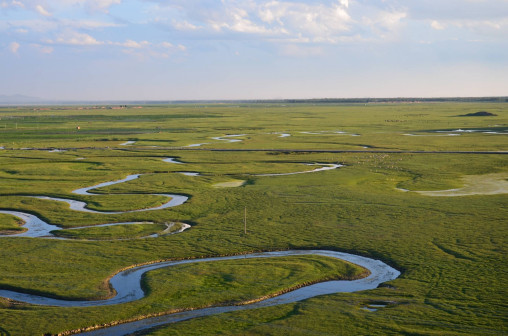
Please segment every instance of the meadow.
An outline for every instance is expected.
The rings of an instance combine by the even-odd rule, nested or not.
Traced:
[[[140,332],[149,335],[374,335],[498,335],[508,333],[506,300],[507,262],[508,196],[503,192],[488,194],[480,192],[459,196],[436,196],[430,192],[474,187],[476,182],[493,175],[505,184],[508,174],[508,103],[427,103],[366,104],[294,103],[150,105],[120,109],[81,107],[0,107],[0,209],[27,212],[62,228],[54,234],[68,239],[24,238],[13,235],[23,229],[18,218],[0,212],[0,288],[73,300],[93,300],[113,296],[106,280],[124,268],[151,262],[292,249],[324,249],[348,252],[382,260],[402,272],[400,277],[373,290],[321,296],[296,303],[198,318]],[[53,334],[179,310],[249,301],[308,283],[333,278],[353,278],[363,271],[350,265],[320,257],[289,258],[267,261],[225,262],[149,272],[142,280],[147,296],[139,301],[106,307],[65,308],[24,304],[0,297],[0,335],[32,335]],[[100,211],[125,211],[158,207],[169,199],[160,194],[176,194],[190,197],[184,204],[162,210],[104,214],[70,210],[67,203],[31,197],[35,195],[84,201],[89,209]],[[124,178],[132,174],[142,174],[138,179],[94,189],[95,195],[78,195],[74,190]],[[191,228],[179,233],[151,238],[141,237],[162,232],[170,222],[191,224]],[[341,164],[338,168],[318,172],[271,176],[259,175],[295,173],[316,169],[306,164]],[[496,116],[467,117],[463,115],[487,110]],[[365,306],[378,303],[388,304],[376,311],[365,310]],[[94,227],[99,223],[144,223]],[[259,151],[220,151],[212,149],[238,149]],[[487,151],[491,154],[460,153]],[[246,234],[244,230],[245,210],[247,215]],[[174,157],[178,163],[163,161]]]

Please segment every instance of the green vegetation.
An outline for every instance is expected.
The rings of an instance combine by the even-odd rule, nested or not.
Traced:
[[[239,187],[245,184],[245,181],[241,180],[233,180],[235,181],[231,181],[214,184],[214,187],[219,188],[230,188]]]
[[[450,137],[434,131],[464,129],[506,131],[508,124],[508,103],[498,102],[395,104],[282,103],[146,106],[140,109],[106,110],[81,110],[76,107],[35,110],[31,108],[0,108],[0,162],[0,208],[32,213],[51,223],[66,228],[125,222],[152,222],[160,224],[139,224],[56,231],[74,240],[38,239],[9,237],[0,238],[0,287],[71,299],[92,299],[111,296],[106,280],[121,269],[158,260],[193,258],[292,248],[341,250],[381,259],[402,271],[401,277],[375,290],[324,296],[289,305],[230,313],[182,322],[153,331],[148,334],[298,335],[321,334],[367,335],[380,334],[459,335],[507,334],[506,302],[507,224],[507,194],[436,197],[398,190],[433,191],[464,188],[464,176],[507,176],[508,156],[497,154],[426,154],[378,153],[382,150],[463,151],[506,151],[506,134],[471,132]],[[185,308],[219,304],[259,297],[302,283],[349,273],[337,264],[311,257],[281,261],[251,260],[241,265],[231,262],[159,270],[148,274],[145,280],[149,295],[142,300],[117,306],[88,308],[61,308],[26,305],[0,299],[0,334],[20,335],[52,333]],[[117,214],[101,214],[71,211],[65,203],[25,197],[32,194],[83,200],[96,210],[130,210],[158,206],[167,200],[160,193],[184,194],[190,197],[186,204],[163,210]],[[310,170],[304,163],[342,163],[344,167],[323,172],[282,176],[254,176],[258,174],[285,173]],[[192,228],[181,233],[148,239],[129,239],[163,231],[165,222],[192,223]],[[93,190],[101,195],[75,195],[70,191],[124,178],[131,174],[144,174],[139,179]],[[20,227],[14,217],[0,214],[0,231]],[[207,149],[285,149],[289,151],[227,152],[200,150]],[[366,151],[350,153],[319,153],[291,151],[304,149],[349,150]],[[362,309],[367,303],[386,302],[390,305],[373,313]],[[246,134],[233,143],[211,139],[230,134]],[[247,181],[236,188],[214,188],[218,184],[236,180]],[[459,117],[476,111],[489,111],[497,116]],[[266,283],[250,286],[248,274],[255,274]],[[172,148],[200,143],[208,144],[184,150]],[[244,208],[247,207],[247,234],[243,233]],[[174,156],[185,165],[161,161]],[[178,172],[199,172],[200,176],[186,176]],[[67,149],[62,152],[48,152],[53,148]],[[235,289],[234,295],[221,289]]]
[[[174,309],[193,307],[205,307],[211,305],[229,305],[238,304],[263,297],[274,295],[290,288],[297,288],[303,285],[331,279],[355,279],[365,276],[365,270],[358,266],[331,258],[316,256],[300,256],[298,257],[283,257],[271,259],[254,260],[250,259],[215,262],[196,264],[187,264],[161,269],[147,273],[144,282],[149,294],[160,298],[157,302],[162,306]]]
[[[12,234],[19,233],[24,231],[26,230],[20,226],[24,224],[23,220],[14,216],[6,214],[0,214],[0,234]]]
[[[75,239],[102,240],[125,239],[130,239],[147,237],[156,234],[160,234],[169,228],[164,224],[140,223],[138,224],[129,224],[99,227],[93,227],[74,230],[62,230],[54,231],[53,234],[58,237],[71,238]],[[178,229],[182,226],[175,224],[170,229],[168,233],[179,230]]]

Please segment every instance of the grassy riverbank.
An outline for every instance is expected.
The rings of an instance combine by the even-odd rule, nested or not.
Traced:
[[[19,233],[24,231],[26,230],[20,226],[25,223],[20,219],[14,216],[7,214],[0,214],[0,234],[4,234],[5,235]]]
[[[94,227],[86,228],[75,230],[70,230],[72,229],[54,231],[53,234],[58,237],[72,239],[95,240],[133,239],[138,238],[145,238],[152,235],[156,235],[165,233],[168,234],[176,231],[180,229],[182,225],[175,223],[170,224],[146,223],[132,223],[134,224],[112,225],[114,226]]]
[[[54,240],[8,237],[0,239],[0,287],[72,299],[94,299],[111,295],[105,281],[123,267],[161,260],[237,254],[265,250],[326,248],[379,258],[402,271],[400,278],[372,291],[324,296],[289,305],[225,314],[178,323],[149,334],[300,335],[359,335],[388,334],[485,335],[507,333],[506,285],[507,225],[507,194],[436,197],[415,192],[463,188],[465,176],[504,176],[508,171],[508,155],[250,152],[183,151],[160,148],[205,143],[204,148],[365,149],[493,151],[506,150],[507,133],[508,104],[448,103],[442,104],[318,105],[270,105],[148,106],[141,110],[47,110],[0,108],[0,160],[0,208],[33,213],[52,224],[67,228],[118,222],[152,222],[160,224],[108,227],[58,231],[76,238],[132,238],[163,229],[161,222],[187,222],[193,226],[183,233],[156,238],[109,241]],[[150,296],[137,302],[103,308],[57,308],[18,304],[0,298],[0,334],[12,335],[54,333],[183,308],[246,300],[344,271],[327,262],[313,259],[264,264],[254,259],[247,265],[221,263],[182,270],[160,270],[147,275]],[[170,209],[109,215],[71,211],[65,203],[24,197],[32,194],[83,200],[96,210],[134,210],[160,205],[166,199],[161,193],[189,195],[187,203]],[[131,174],[144,174],[139,179],[93,190],[101,195],[74,195],[70,191],[124,178]],[[303,163],[344,164],[340,168],[322,172],[280,176],[254,176],[260,174],[300,172],[316,168]],[[0,214],[0,231],[18,227],[15,217]],[[259,272],[269,286],[249,286],[248,275]],[[244,134],[236,144],[211,138],[230,134]],[[457,117],[465,114],[483,110],[495,113],[497,117]],[[364,310],[365,304],[382,301],[390,304],[374,312]],[[233,188],[217,188],[213,186],[237,180],[246,182]],[[166,157],[177,157],[184,165],[161,161]],[[458,129],[487,130],[493,132],[452,132]],[[185,290],[174,291],[183,281],[191,280]],[[247,206],[247,234],[244,234],[244,210]],[[201,291],[219,289],[216,294],[200,295]],[[178,172],[200,172],[200,176],[186,176]],[[63,152],[48,152],[52,148],[68,148]],[[49,150],[24,150],[20,148],[44,148]],[[236,286],[234,296],[228,291]],[[280,137],[282,132],[292,136]]]

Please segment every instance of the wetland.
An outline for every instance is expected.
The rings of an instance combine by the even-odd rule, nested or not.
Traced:
[[[0,249],[0,335],[27,335],[87,333],[165,335],[169,334],[332,335],[410,334],[477,335],[508,333],[506,304],[507,199],[507,147],[508,103],[447,103],[319,104],[212,104],[158,105],[116,110],[81,110],[76,107],[57,107],[35,112],[31,107],[1,107],[0,112]],[[486,109],[496,116],[470,118],[462,115]],[[375,281],[370,280],[379,273],[368,263],[374,263],[387,271]],[[369,286],[348,290],[349,286],[362,281]],[[132,273],[132,280],[118,279]]]

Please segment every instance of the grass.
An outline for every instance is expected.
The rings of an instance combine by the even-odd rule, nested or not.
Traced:
[[[29,212],[64,228],[119,222],[189,222],[194,226],[183,233],[159,238],[122,241],[83,241],[78,239],[93,237],[121,238],[138,236],[143,229],[158,230],[161,226],[118,226],[65,231],[78,240],[55,240],[20,238],[1,238],[0,287],[74,299],[106,297],[110,294],[105,280],[122,268],[158,260],[190,258],[293,248],[320,248],[345,251],[381,259],[402,271],[402,275],[387,286],[364,292],[329,295],[287,305],[226,314],[177,323],[148,334],[299,335],[320,334],[329,335],[416,334],[433,335],[482,335],[507,333],[506,285],[507,225],[506,194],[435,197],[397,190],[438,191],[464,187],[463,176],[486,176],[507,174],[508,158],[504,155],[256,152],[177,151],[169,147],[208,142],[203,148],[365,149],[429,150],[506,150],[506,135],[468,133],[452,137],[403,135],[407,133],[426,134],[431,130],[500,127],[508,126],[508,104],[428,103],[424,104],[314,105],[307,104],[271,105],[148,106],[140,111],[135,109],[94,111],[72,109],[40,111],[0,108],[0,145],[8,148],[0,151],[0,208]],[[295,282],[269,287],[248,286],[248,273],[277,271],[274,281],[283,281],[285,272],[300,271],[298,281],[311,281],[313,275],[322,276],[334,267],[313,261],[260,265],[253,259],[242,276],[237,266],[225,263],[207,265],[203,269],[161,270],[146,278],[151,294],[142,301],[106,308],[58,308],[16,304],[0,298],[0,332],[12,335],[51,333],[187,307],[230,301],[227,294],[198,294],[204,289],[237,286],[235,300],[266,294]],[[76,212],[63,203],[24,197],[35,192],[40,195],[78,199],[92,203],[96,209],[133,210],[165,201],[149,194],[173,193],[191,196],[185,204],[171,209],[110,215]],[[102,195],[83,196],[71,194],[72,190],[122,178],[130,174],[144,174],[139,179],[94,190]],[[345,166],[331,171],[285,176],[253,176],[257,174],[298,172],[310,169],[302,163],[341,163]],[[229,134],[245,134],[242,142],[230,143],[210,139]],[[182,282],[171,279],[193,278],[186,295],[171,289]],[[213,188],[215,184],[236,180],[248,181],[240,188]],[[391,302],[374,313],[361,309],[367,302]],[[1,229],[16,227],[16,219],[0,214]],[[456,117],[462,114],[487,110],[497,117]],[[19,149],[24,148],[69,148],[64,152]],[[165,157],[176,157],[186,165],[162,162]],[[248,212],[247,235],[243,233],[244,207]],[[179,171],[201,172],[201,176],[184,176]],[[175,299],[180,294],[181,305],[164,298],[166,294]],[[279,138],[274,132],[290,133],[291,137]],[[138,141],[130,146],[119,146],[130,139]]]
[[[438,196],[449,197],[460,196],[483,195],[504,194],[508,193],[508,182],[506,179],[508,175],[503,173],[499,174],[476,175],[465,176],[462,178],[464,186],[460,188],[448,190],[430,191],[416,191],[420,194],[430,196]]]
[[[234,180],[236,181],[231,181],[214,184],[214,187],[217,188],[232,188],[239,187],[245,184],[246,181],[240,180]]]
[[[156,234],[162,233],[167,228],[165,224],[149,223],[141,223],[137,224],[129,224],[100,227],[93,227],[74,230],[58,230],[53,232],[54,236],[73,239],[96,240],[132,239],[147,237]],[[180,226],[176,225],[173,231],[179,230]]]
[[[348,279],[362,277],[364,270],[358,267],[338,260],[325,257],[302,256],[270,259],[227,261],[176,266],[172,268],[149,272],[143,280],[143,286],[148,294],[145,298],[131,303],[121,309],[112,309],[112,307],[72,308],[40,307],[43,311],[34,312],[29,305],[0,302],[0,306],[6,313],[3,317],[16,315],[22,312],[28,320],[22,327],[19,333],[38,334],[45,332],[56,333],[62,328],[71,329],[87,326],[91,319],[99,324],[108,323],[111,319],[118,320],[186,309],[213,304],[221,305],[240,304],[245,301],[255,300],[263,296],[270,295],[309,283],[331,279]],[[263,275],[263,281],[252,273]]]
[[[237,260],[196,264],[180,265],[147,273],[143,283],[149,294],[161,298],[158,303],[171,309],[195,307],[205,307],[211,305],[232,305],[257,299],[266,296],[274,295],[290,288],[296,288],[305,283],[311,283],[334,279],[356,279],[365,276],[365,270],[358,266],[331,258],[316,256],[303,256],[299,257],[284,257],[267,260]]]
[[[0,214],[0,234],[4,234],[17,233],[25,231],[26,230],[20,226],[24,224],[22,220],[14,216],[7,214]]]

